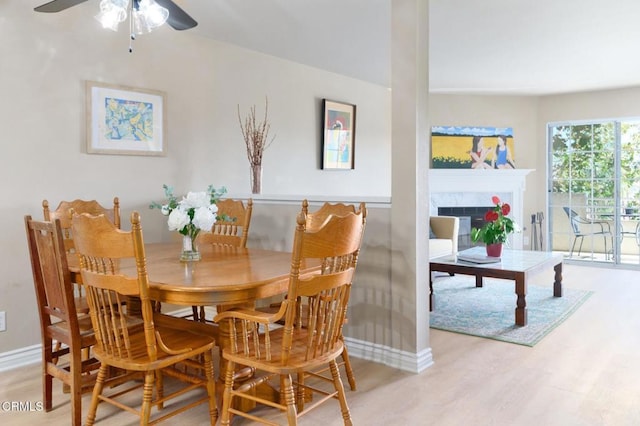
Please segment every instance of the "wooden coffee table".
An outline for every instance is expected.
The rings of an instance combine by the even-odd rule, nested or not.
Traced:
[[[553,291],[554,297],[562,297],[562,255],[549,252],[514,250],[504,249],[499,263],[488,263],[484,264],[458,261],[456,256],[452,255],[436,258],[430,260],[430,272],[444,272],[452,274],[472,275],[476,277],[476,287],[483,287],[483,277],[515,280],[515,291],[517,298],[515,312],[515,324],[519,326],[527,326],[527,313],[526,298],[528,281],[530,276],[553,267],[555,273]],[[463,252],[467,254],[478,255],[486,255],[485,247],[474,247]],[[434,309],[435,305],[432,274],[430,274],[430,310]]]

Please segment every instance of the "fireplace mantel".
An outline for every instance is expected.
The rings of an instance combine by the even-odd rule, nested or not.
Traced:
[[[512,216],[522,229],[524,225],[523,220],[524,216],[523,207],[524,193],[526,186],[526,177],[534,169],[517,169],[505,170],[483,169],[479,170],[465,169],[430,169],[429,174],[430,206],[430,215],[437,215],[437,207],[480,206],[492,206],[491,197],[496,194],[504,201],[510,203],[512,207]],[[520,250],[523,246],[522,233],[517,233],[512,236],[512,247]]]

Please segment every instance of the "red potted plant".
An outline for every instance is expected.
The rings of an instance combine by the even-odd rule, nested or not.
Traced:
[[[502,203],[499,197],[493,195],[492,200],[495,206],[486,212],[484,218],[486,223],[480,229],[474,228],[471,231],[471,238],[473,242],[481,241],[486,244],[487,251],[487,255],[493,257],[501,257],[502,245],[507,242],[508,235],[516,231],[516,224],[511,218],[507,217],[511,210],[509,203]]]

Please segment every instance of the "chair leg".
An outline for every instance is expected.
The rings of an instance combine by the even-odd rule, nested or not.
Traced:
[[[304,408],[306,394],[307,389],[304,387],[306,374],[303,372],[297,373],[297,377],[296,398],[296,407],[299,412],[303,412]],[[281,401],[282,404],[285,401]],[[284,386],[281,387],[284,389]]]
[[[349,410],[343,385],[341,380],[340,375],[336,361],[332,360],[329,365],[332,376],[335,389],[338,393],[338,397],[345,426],[352,426],[352,421]]]
[[[72,416],[72,424],[75,426],[82,426],[82,409],[81,405],[82,391],[82,368],[81,349],[74,346],[70,359],[70,369],[71,381],[70,392]]]
[[[161,400],[164,396],[164,386],[163,375],[161,370],[159,370],[155,372],[155,381],[157,397],[157,400]],[[164,408],[164,403],[160,403],[156,405],[159,410],[160,410]]]
[[[235,368],[235,363],[230,361],[226,367],[225,380],[225,387],[223,393],[223,400],[221,418],[220,422],[221,426],[230,426],[230,415],[229,408],[230,410],[233,395],[231,393],[233,387],[234,379],[233,379]]]
[[[52,411],[52,394],[53,376],[52,376],[46,372],[46,363],[43,369],[43,393],[44,407],[46,412]]]
[[[142,405],[140,415],[140,426],[148,425],[150,417],[155,377],[154,371],[149,371],[145,373],[143,392]]]
[[[578,237],[574,237],[573,243],[571,248],[569,257],[572,258],[573,256],[573,254],[576,242],[577,242]]]
[[[294,393],[292,380],[290,375],[283,376],[283,385],[284,383],[283,392],[284,400],[287,410],[287,418],[289,426],[297,425],[297,413],[295,397]]]
[[[52,348],[53,342],[50,340],[46,340],[43,345],[42,351],[42,387],[44,407],[46,412],[49,412],[52,408],[52,385],[53,377],[48,372],[48,365],[51,361],[51,363],[55,364],[52,358]]]
[[[352,391],[356,391],[356,383],[355,378],[348,354],[346,345],[344,345],[343,348],[342,358],[344,363],[345,370],[350,387]]]
[[[94,387],[90,406],[87,418],[86,425],[90,426],[94,425],[97,408],[99,402],[99,398],[102,392],[109,368],[107,364],[102,363],[99,370]]]
[[[218,417],[217,405],[216,400],[216,388],[213,363],[213,356],[211,351],[207,351],[204,355],[204,362],[205,376],[207,379],[207,391],[209,399],[209,414],[211,426],[214,426],[217,421]]]
[[[582,236],[580,236],[580,243],[578,252],[578,256],[580,256],[581,252],[582,244],[583,246],[584,237]],[[578,236],[577,238],[576,236],[576,242],[577,240]],[[575,245],[575,240],[574,243]]]
[[[203,306],[194,306],[196,305],[192,306],[192,316],[194,321],[196,321],[205,322],[206,317],[205,316],[205,307]]]

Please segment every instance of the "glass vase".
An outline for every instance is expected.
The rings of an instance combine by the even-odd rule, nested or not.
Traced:
[[[250,173],[251,177],[251,189],[253,194],[261,194],[262,168],[261,164],[251,165]]]
[[[189,235],[183,235],[183,239],[182,250],[180,258],[181,261],[189,262],[190,261],[197,261],[201,260],[201,255],[198,249],[196,240],[197,238],[197,234],[193,237]]]

